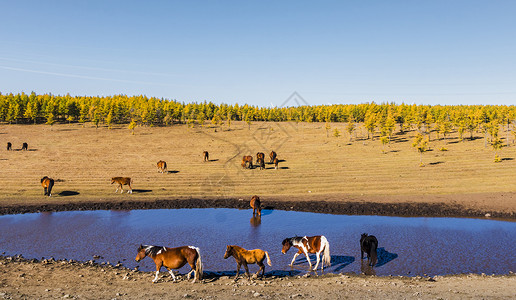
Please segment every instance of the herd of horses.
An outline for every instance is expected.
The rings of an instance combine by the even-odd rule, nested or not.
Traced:
[[[138,262],[147,256],[154,260],[156,267],[156,271],[153,283],[157,282],[159,273],[162,267],[166,268],[175,282],[176,278],[173,272],[174,269],[179,269],[188,263],[192,270],[187,275],[187,280],[190,280],[191,273],[194,272],[193,284],[197,279],[201,280],[203,276],[203,265],[199,248],[192,246],[184,246],[173,248],[160,246],[144,245],[140,245],[137,251],[137,255],[135,259]],[[308,262],[310,271],[316,271],[320,262],[322,271],[326,265],[331,267],[330,245],[326,237],[322,235],[317,236],[297,236],[286,238],[282,241],[282,253],[286,254],[292,247],[297,249],[289,266],[292,267],[296,259],[299,255],[304,254]],[[223,259],[233,257],[237,264],[236,274],[234,280],[238,279],[241,267],[244,267],[248,280],[252,279],[248,267],[249,264],[257,264],[259,268],[255,275],[263,277],[265,274],[265,266],[264,262],[267,258],[267,264],[272,267],[272,263],[268,252],[261,249],[248,250],[240,246],[234,245],[227,245]],[[364,259],[364,253],[366,253],[368,261],[368,265],[373,266],[377,264],[377,254],[378,242],[377,237],[363,233],[360,239],[361,259]],[[259,196],[255,195],[251,198],[250,205],[253,210],[253,215],[261,215],[261,202]],[[316,263],[313,268],[309,254],[316,254]]]
[[[132,194],[132,189],[131,185],[133,181],[131,177],[111,177],[111,184],[116,184],[117,187],[114,193],[118,193],[119,189],[121,194],[124,191],[123,186],[128,186],[127,194],[128,193]],[[47,176],[46,176],[41,179],[41,184],[44,189],[44,195],[50,197],[52,188],[54,184],[54,180]],[[257,162],[260,169],[265,169],[265,165],[264,161],[265,155],[261,152],[257,152]],[[253,168],[253,160],[252,156],[244,156],[242,166],[248,168]],[[158,172],[165,173],[167,172],[167,165],[166,161],[161,160],[157,162]],[[271,151],[270,156],[270,163],[274,163],[276,170],[278,167],[278,160],[276,152]],[[203,161],[205,162],[209,161],[209,155],[208,151],[203,151]],[[22,150],[28,150],[28,144],[23,142]],[[13,145],[9,142],[7,144],[7,150],[11,150]]]
[[[187,281],[194,272],[194,282],[203,277],[203,265],[199,248],[192,246],[184,246],[173,248],[148,245],[140,245],[135,259],[137,263],[147,256],[154,260],[156,267],[156,273],[152,282],[156,282],[161,268],[165,267],[171,275],[172,279],[177,280],[172,270],[181,268],[188,263],[192,270],[187,274]],[[308,262],[310,270],[316,271],[321,262],[321,271],[326,266],[331,266],[330,246],[326,237],[322,235],[316,236],[298,236],[286,238],[282,241],[282,253],[285,254],[293,247],[297,249],[289,266],[292,266],[299,255],[304,254]],[[238,265],[234,280],[238,279],[241,266],[244,266],[248,279],[251,278],[247,264],[257,264],[259,269],[256,275],[264,276],[265,270],[264,260],[267,259],[267,265],[272,266],[268,252],[261,249],[248,250],[236,245],[227,245],[224,260],[232,256]],[[369,266],[374,266],[377,262],[377,255],[378,241],[375,236],[364,233],[360,237],[361,259],[363,259],[366,252]],[[124,191],[123,186],[128,185],[128,193],[132,193],[132,179],[128,177],[111,177],[111,183],[118,185],[115,193]],[[253,210],[253,216],[261,217],[261,202],[259,196],[255,195],[251,197],[250,205]],[[44,195],[51,196],[51,192],[54,185],[54,180],[45,175],[41,180],[41,184],[44,189]],[[265,169],[265,154],[259,151],[256,156],[256,164],[261,169]],[[243,168],[253,168],[253,156],[243,156],[242,163]],[[278,160],[276,152],[272,151],[269,155],[270,163],[274,164],[276,170],[278,167]],[[167,162],[160,160],[157,164],[158,172],[165,173],[167,169]],[[316,262],[313,269],[309,254],[316,254]],[[209,161],[209,151],[203,151],[203,161]],[[12,150],[12,144],[8,141],[6,150]],[[22,150],[28,150],[28,143],[23,143]]]
[[[250,155],[244,155],[242,159],[241,167],[245,168],[252,169],[256,166],[255,165],[253,165],[253,157]],[[262,152],[258,152],[256,155],[256,165],[259,169],[264,170],[265,168],[265,154]],[[278,170],[279,159],[277,158],[277,154],[275,151],[271,151],[269,155],[270,160],[269,164],[270,163],[274,164],[276,170],[277,168]]]

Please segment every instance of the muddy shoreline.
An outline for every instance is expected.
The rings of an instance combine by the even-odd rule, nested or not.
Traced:
[[[483,211],[467,208],[463,206],[443,203],[410,203],[406,202],[396,203],[324,201],[296,201],[284,200],[280,201],[270,200],[265,203],[265,209],[335,214],[356,215],[374,215],[408,217],[452,217],[483,218],[487,217],[504,220],[516,220],[516,214],[509,212]],[[173,200],[135,201],[115,201],[64,203],[58,204],[23,205],[0,206],[0,215],[45,212],[99,210],[120,210],[153,209],[212,208],[224,208],[249,209],[248,201],[237,199],[177,199]]]

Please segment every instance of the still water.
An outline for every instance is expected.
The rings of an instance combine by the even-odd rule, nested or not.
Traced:
[[[220,209],[190,209],[111,211],[84,211],[11,215],[0,216],[0,251],[8,255],[22,254],[26,258],[49,258],[87,261],[98,255],[97,262],[121,262],[124,266],[132,268],[139,266],[140,270],[149,271],[154,269],[154,262],[149,257],[138,263],[134,261],[137,247],[141,244],[175,247],[185,245],[200,247],[205,271],[230,273],[235,271],[236,264],[233,258],[222,259],[227,245],[234,244],[249,249],[260,248],[269,252],[273,267],[266,266],[266,273],[298,275],[306,273],[308,266],[305,257],[299,256],[293,268],[288,266],[295,252],[294,247],[285,255],[281,254],[281,243],[284,238],[295,236],[325,235],[330,243],[332,265],[325,272],[345,273],[350,272],[383,275],[439,275],[465,273],[505,274],[516,271],[516,223],[503,221],[449,218],[404,218],[400,217],[335,215],[275,210],[263,210],[261,220],[252,219],[252,210]],[[372,269],[361,262],[359,242],[361,232],[375,235],[379,242],[378,265]],[[254,264],[249,271],[256,272],[259,268]],[[184,273],[190,267],[184,267],[179,272]]]

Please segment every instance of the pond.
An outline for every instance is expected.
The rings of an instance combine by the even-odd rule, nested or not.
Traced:
[[[200,247],[205,271],[218,272],[230,274],[235,271],[236,264],[233,258],[223,259],[226,245],[233,244],[249,249],[260,248],[269,252],[273,267],[266,266],[266,272],[270,274],[296,275],[306,273],[308,266],[305,257],[299,256],[293,268],[288,266],[295,252],[294,247],[285,255],[281,253],[281,243],[284,238],[296,236],[325,235],[330,243],[332,265],[324,272],[345,273],[349,272],[382,275],[438,275],[466,273],[506,274],[516,270],[516,223],[492,220],[445,218],[404,218],[400,217],[336,215],[274,210],[263,210],[261,220],[252,217],[252,210],[219,209],[172,209],[117,211],[83,211],[10,215],[0,216],[0,251],[8,255],[22,254],[26,258],[49,258],[88,261],[97,256],[96,262],[109,262],[116,264],[119,260],[125,266],[131,268],[138,266],[144,271],[154,270],[154,262],[149,257],[139,263],[135,262],[136,250],[140,244],[158,245],[171,247],[190,245]],[[359,242],[361,232],[377,236],[379,242],[378,265],[372,269],[361,262]],[[249,271],[255,272],[259,269],[254,264]],[[179,271],[183,273],[190,268],[184,267]]]

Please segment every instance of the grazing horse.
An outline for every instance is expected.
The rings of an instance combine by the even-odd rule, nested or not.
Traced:
[[[243,164],[241,164],[243,168],[247,168],[252,169],[253,165],[253,157],[251,156],[243,156],[242,163]]]
[[[370,266],[374,266],[376,264],[377,260],[377,255],[378,241],[376,237],[372,235],[368,235],[367,233],[362,233],[364,234],[361,234],[360,242],[361,252],[361,259],[364,259],[364,251],[367,255],[368,261]]]
[[[164,161],[161,160],[157,162],[157,164],[158,172],[165,173],[167,169],[167,163]]]
[[[22,145],[22,149],[20,150],[28,150],[28,145],[25,141]]]
[[[7,151],[8,151],[12,150],[12,146],[11,142],[7,142]]]
[[[277,155],[275,151],[271,151],[269,155],[270,159],[270,162],[273,163],[275,158],[277,157]]]
[[[156,271],[155,278],[151,281],[154,283],[158,280],[158,276],[161,268],[163,266],[168,270],[172,277],[174,282],[176,281],[175,275],[173,273],[172,269],[178,269],[182,267],[187,263],[189,264],[192,269],[187,275],[187,280],[189,280],[192,272],[195,272],[193,283],[198,279],[202,279],[203,273],[203,267],[199,248],[191,246],[184,246],[175,248],[171,248],[159,246],[140,245],[137,251],[138,253],[135,259],[138,262],[147,256],[153,259],[156,265]]]
[[[131,193],[132,195],[132,189],[131,185],[133,182],[131,178],[129,177],[113,177],[111,180],[111,184],[116,183],[117,183],[117,188],[115,192],[116,194],[120,188],[121,192],[122,194],[123,192],[123,185],[128,185],[129,189],[127,193]]]
[[[274,158],[273,162],[275,166],[275,169],[279,169],[278,168],[279,161],[278,158]]]
[[[247,264],[257,264],[260,268],[256,274],[258,276],[259,273],[262,272],[261,276],[264,277],[265,266],[263,262],[266,256],[268,265],[271,266],[271,261],[267,251],[264,251],[260,249],[248,250],[238,246],[234,245],[227,245],[227,248],[224,257],[226,259],[231,256],[233,256],[237,263],[237,271],[234,280],[237,280],[241,266],[242,265],[244,266],[248,279],[251,279],[248,268]]]
[[[265,164],[263,158],[261,158],[257,160],[257,165],[259,166],[260,170],[264,170],[265,168]]]
[[[325,265],[331,266],[331,261],[329,243],[326,238],[327,237],[320,235],[322,236],[302,237],[297,237],[299,236],[284,239],[282,243],[282,253],[286,254],[287,252],[292,246],[298,249],[298,251],[294,256],[291,262],[290,266],[292,266],[297,256],[304,253],[310,266],[310,269],[312,269],[312,265],[308,253],[316,253],[316,264],[313,270],[315,271],[320,261],[320,255],[322,252],[322,260],[321,269],[322,271]]]
[[[45,177],[41,178],[41,184],[44,189],[44,195],[48,195],[49,197],[51,196],[51,192],[54,184],[54,180],[53,179],[48,177],[49,176],[43,176]]]
[[[265,154],[261,152],[258,152],[256,155],[256,160],[258,161],[260,158],[264,160],[265,158]]]
[[[256,195],[252,196],[250,204],[250,205],[253,209],[253,215],[258,214],[258,216],[261,216],[261,204],[260,197]]]
[[[205,162],[208,161],[209,161],[209,155],[208,151],[203,151],[203,158]]]

